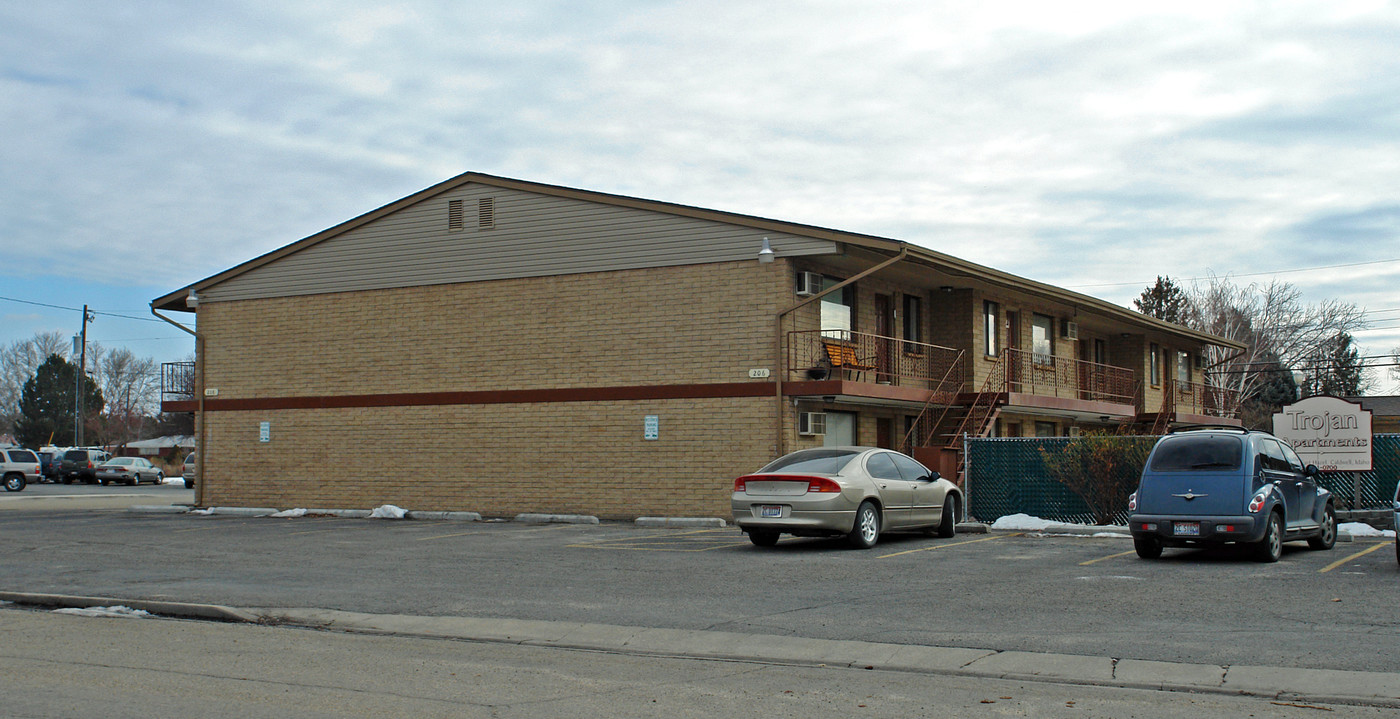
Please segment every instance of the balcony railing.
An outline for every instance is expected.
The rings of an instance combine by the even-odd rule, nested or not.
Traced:
[[[964,381],[963,352],[951,348],[878,335],[850,331],[791,331],[788,336],[788,380],[844,379],[881,383],[957,392],[961,390]]]
[[[999,363],[999,370],[1003,372],[1005,391],[1036,395],[1127,404],[1137,404],[1133,372],[1129,369],[1103,364],[1013,349],[1005,349]]]
[[[196,364],[192,362],[171,362],[161,364],[161,396],[162,402],[173,401],[186,401],[196,399]]]
[[[1232,416],[1237,405],[1237,391],[1231,389],[1211,386],[1206,384],[1168,379],[1163,388],[1163,412],[1173,414],[1184,413],[1222,417]]]

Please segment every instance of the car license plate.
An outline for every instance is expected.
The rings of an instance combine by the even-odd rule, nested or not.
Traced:
[[[1200,536],[1200,524],[1193,522],[1173,522],[1173,534],[1180,536]]]
[[[782,506],[778,505],[764,505],[760,507],[760,516],[764,518],[780,518],[782,515]]]

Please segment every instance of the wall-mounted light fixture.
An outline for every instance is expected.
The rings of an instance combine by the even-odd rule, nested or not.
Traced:
[[[200,299],[194,290],[190,290],[185,301],[187,307],[192,309],[198,307]]]
[[[774,261],[775,254],[770,245],[769,238],[764,236],[762,239],[762,246],[758,254],[758,261],[763,264],[770,263]]]

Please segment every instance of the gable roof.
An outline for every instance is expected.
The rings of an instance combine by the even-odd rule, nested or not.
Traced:
[[[960,276],[1099,313],[1133,325],[1228,348],[1243,349],[1240,343],[1162,321],[1098,298],[1014,275],[914,244],[883,237],[697,207],[495,176],[476,172],[466,172],[337,225],[264,254],[153,300],[152,310],[192,311],[185,301],[190,292],[199,293],[248,274],[303,251],[355,231],[426,200],[474,184],[620,208],[626,208],[715,223],[863,248],[881,255],[894,255],[906,250],[910,262],[934,268],[948,275]]]

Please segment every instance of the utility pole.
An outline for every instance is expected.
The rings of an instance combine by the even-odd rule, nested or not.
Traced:
[[[83,308],[83,321],[80,336],[80,345],[79,349],[80,361],[76,379],[75,446],[84,447],[83,424],[85,378],[86,332],[86,325],[95,319],[95,315],[90,312],[86,303]]]

